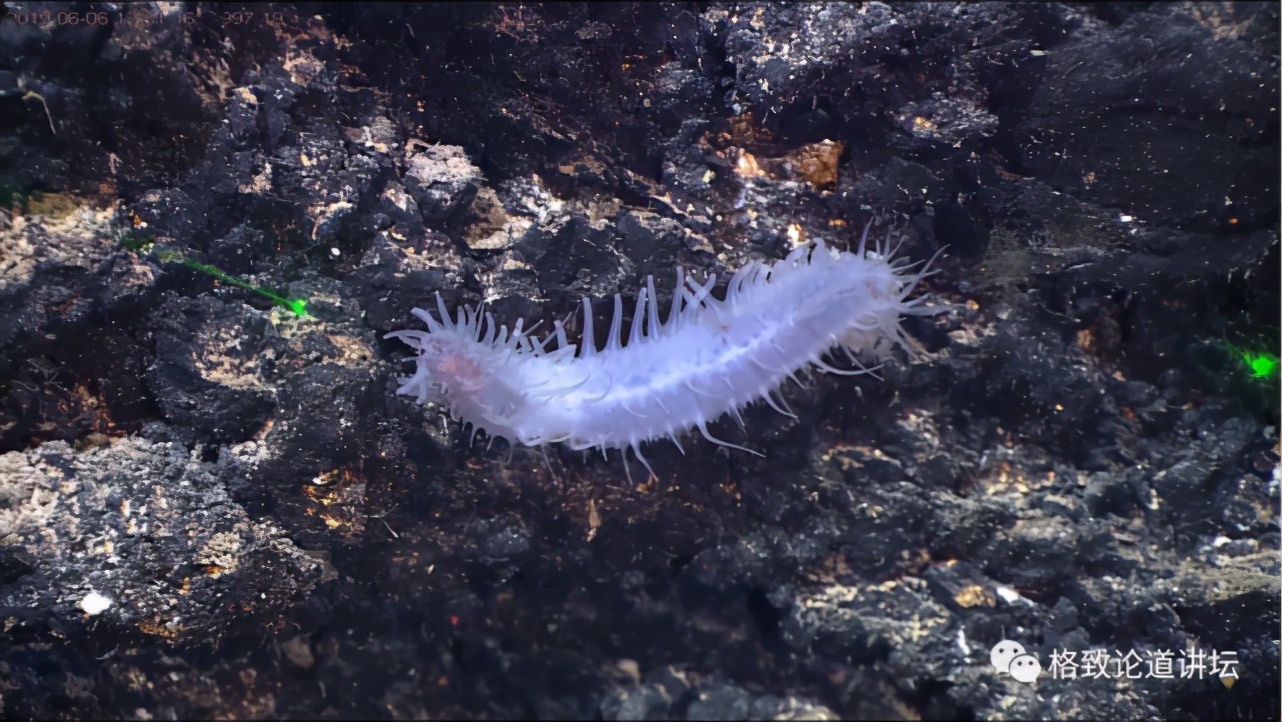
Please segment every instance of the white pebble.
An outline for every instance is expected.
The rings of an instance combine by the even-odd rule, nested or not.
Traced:
[[[101,613],[111,606],[113,600],[95,591],[92,591],[81,599],[78,606],[85,613],[90,616],[95,616]]]

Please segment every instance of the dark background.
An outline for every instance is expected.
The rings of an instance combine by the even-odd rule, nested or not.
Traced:
[[[667,718],[1277,718],[1279,707],[1278,376],[1253,377],[1243,355],[1278,351],[1278,9],[1276,3],[870,3],[804,4],[7,4],[0,28],[0,528],[0,711],[5,717],[424,716]],[[621,461],[551,450],[486,448],[441,412],[392,395],[406,347],[381,335],[418,324],[407,312],[440,291],[450,306],[487,300],[498,318],[553,321],[592,297],[602,327],[609,298],[655,273],[666,304],[675,266],[724,276],[753,258],[780,259],[798,236],[847,247],[870,220],[916,261],[947,247],[924,291],[951,312],[905,324],[929,354],[889,361],[876,378],[819,376],[783,392],[799,419],[751,406],[744,431],[723,419],[713,433],[766,455],[727,454],[699,439],[645,448],[659,478],[629,487]],[[1042,679],[1028,686],[992,669],[988,649],[1008,637],[1049,663],[1052,651],[1237,652],[1239,679]],[[226,279],[228,273],[281,298],[307,300],[307,318]],[[85,611],[91,591],[111,600],[105,611]]]

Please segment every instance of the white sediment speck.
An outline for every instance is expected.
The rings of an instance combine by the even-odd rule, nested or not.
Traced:
[[[1016,591],[1007,587],[1001,586],[997,586],[995,589],[996,594],[1005,602],[1012,605],[1017,602],[1021,602],[1034,607],[1035,603],[1021,595]]]
[[[110,607],[112,603],[111,599],[95,591],[91,591],[86,596],[82,598],[78,604],[79,608],[86,614],[90,616],[95,616],[101,613]]]

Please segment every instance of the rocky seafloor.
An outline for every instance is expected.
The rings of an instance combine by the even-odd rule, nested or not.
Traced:
[[[0,27],[0,711],[5,718],[355,717],[1168,719],[1279,717],[1279,12],[1276,3],[864,3],[638,4],[5,4]],[[593,298],[599,328],[609,320],[609,298],[654,273],[666,305],[677,265],[698,277],[780,257],[812,237],[849,248],[866,224],[899,237],[903,257],[922,261],[944,248],[921,292],[949,312],[904,322],[925,353],[855,378],[815,374],[783,390],[795,420],[758,405],[712,431],[765,456],[729,452],[699,438],[645,447],[656,477],[631,486],[620,458],[476,442],[443,411],[393,394],[408,348],[383,334],[420,324],[408,314],[440,292],[450,307],[484,301],[498,318],[556,321]],[[1002,639],[1020,643],[1044,668],[1031,683],[995,668],[989,652]]]

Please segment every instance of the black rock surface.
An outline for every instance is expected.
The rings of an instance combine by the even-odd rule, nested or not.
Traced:
[[[1277,718],[1279,703],[1279,389],[1276,369],[1253,375],[1248,356],[1279,353],[1279,17],[1276,3],[865,3],[767,4],[141,4],[5,6],[0,35],[0,713],[7,718],[379,717],[726,718]],[[410,307],[486,303],[498,319],[553,324],[591,297],[601,330],[614,293],[629,295],[652,273],[667,304],[677,266],[722,277],[753,259],[778,259],[805,237],[847,248],[868,222],[903,239],[900,254],[919,261],[946,247],[923,291],[951,311],[905,323],[926,354],[889,360],[874,377],[817,376],[783,391],[796,420],[756,405],[712,433],[766,455],[728,454],[698,437],[645,448],[658,477],[630,487],[620,458],[485,444],[434,408],[393,395],[407,349],[383,333],[420,326]],[[1033,684],[995,670],[988,651],[1003,638],[1021,643],[1045,668]],[[1050,673],[1051,660],[1102,649],[1119,665],[1094,679]],[[1148,673],[1153,659],[1217,653],[1217,670],[1167,680]],[[1239,678],[1220,679],[1230,652]]]

